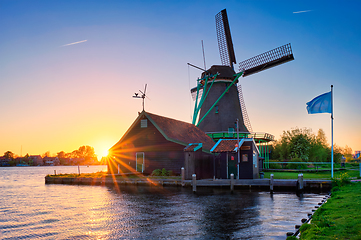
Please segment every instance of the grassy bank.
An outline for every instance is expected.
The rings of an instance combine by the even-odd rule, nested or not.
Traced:
[[[278,171],[270,171],[265,173],[264,177],[269,179],[270,175],[270,174],[274,174],[274,178],[277,179],[297,179],[298,174],[301,173],[303,174],[304,179],[323,179],[330,180],[331,178],[331,172],[329,171],[315,172],[296,172]],[[343,175],[347,174],[347,176],[351,178],[355,178],[359,177],[359,171],[355,170],[341,170],[339,171],[334,171],[334,178],[340,178],[342,174]]]
[[[331,198],[316,211],[312,218],[311,224],[303,224],[300,230],[301,232],[300,239],[361,239],[361,182],[355,182],[339,187],[335,187],[332,192]],[[297,239],[294,237],[290,237],[287,239]]]
[[[80,174],[80,175],[75,173],[71,174],[63,174],[51,175],[47,175],[47,177],[54,177],[73,178],[100,178],[104,177],[113,178],[129,178],[134,179],[139,178],[139,179],[143,178],[156,179],[181,179],[181,177],[179,176],[144,176],[140,174],[136,174],[116,175],[110,175],[104,172],[99,172],[95,173],[84,173]]]

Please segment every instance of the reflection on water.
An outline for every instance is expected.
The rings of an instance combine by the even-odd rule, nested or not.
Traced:
[[[217,189],[200,191],[193,195],[190,189],[123,186],[121,188],[96,186],[58,185],[44,185],[44,175],[53,173],[54,169],[61,172],[77,172],[77,167],[16,167],[12,168],[0,168],[0,239],[127,239],[131,238],[138,239],[222,239],[226,238],[237,239],[285,239],[286,232],[294,230],[294,224],[300,224],[300,219],[306,217],[308,212],[321,200],[324,195],[308,194],[299,197],[293,193],[278,193],[237,191],[233,194],[226,190]],[[96,172],[107,168],[104,166],[81,167],[81,172]]]

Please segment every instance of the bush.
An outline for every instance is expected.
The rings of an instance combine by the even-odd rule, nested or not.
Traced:
[[[270,169],[282,169],[282,167],[280,163],[270,163],[269,166]]]
[[[157,169],[153,170],[153,172],[151,174],[151,176],[161,176],[162,172],[162,170],[158,169]]]
[[[161,170],[162,169],[157,169],[153,170],[153,173],[152,171],[151,176],[173,176],[174,174],[172,170],[169,170],[169,171],[164,168]]]
[[[169,174],[167,170],[164,168],[163,168],[161,172],[161,176],[170,176],[167,174]]]
[[[294,158],[290,160],[289,159],[290,164],[289,162],[286,167],[288,169],[307,169],[307,165],[305,164],[301,164],[297,163],[296,162],[303,162],[303,160],[299,158]],[[293,163],[291,162],[294,162],[296,163]]]
[[[346,173],[342,173],[341,175],[340,173],[340,178],[338,179],[334,178],[332,179],[332,183],[333,189],[331,189],[336,191],[339,187],[340,187],[344,186],[350,183],[351,181],[349,175]]]

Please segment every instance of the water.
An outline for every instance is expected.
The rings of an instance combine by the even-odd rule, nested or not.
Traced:
[[[45,185],[44,180],[45,175],[55,173],[77,173],[77,166],[57,166],[55,167],[22,167],[0,168],[0,239],[177,239],[286,239],[286,232],[294,231],[294,225],[299,224],[322,198],[325,194],[305,194],[298,196],[294,193],[278,193],[239,191],[232,194],[225,190],[209,190],[192,194],[191,189],[173,188],[138,187],[132,186],[118,188],[105,186],[59,185],[53,184]],[[106,170],[106,166],[81,166],[81,172],[94,172]]]

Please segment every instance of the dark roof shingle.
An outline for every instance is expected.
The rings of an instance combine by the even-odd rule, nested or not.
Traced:
[[[173,119],[157,115],[151,113],[145,112],[145,115],[153,121],[158,129],[168,140],[176,142],[186,146],[190,143],[202,143],[204,149],[209,150],[214,146],[215,142],[199,128],[192,124]]]

